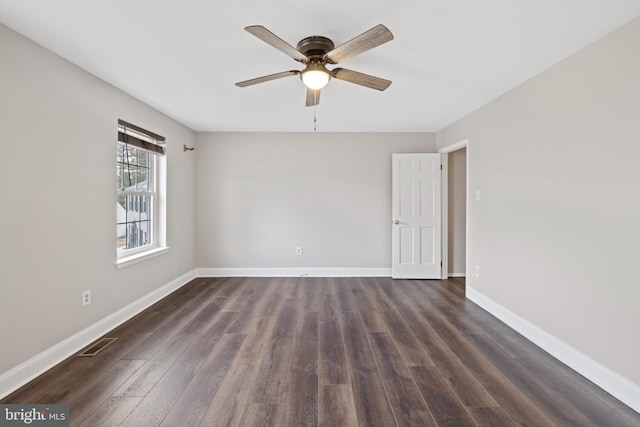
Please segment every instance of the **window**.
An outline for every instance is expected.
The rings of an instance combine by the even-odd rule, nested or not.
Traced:
[[[116,161],[117,173],[117,224],[116,243],[118,263],[139,258],[156,251],[164,246],[163,237],[164,226],[160,222],[160,213],[165,208],[159,204],[159,190],[161,185],[159,178],[159,171],[164,150],[163,142],[165,138],[128,123],[119,119],[118,126],[118,137]]]

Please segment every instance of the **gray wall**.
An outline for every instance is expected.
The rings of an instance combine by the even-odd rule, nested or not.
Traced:
[[[0,336],[3,342],[0,354],[0,373],[8,370],[132,302],[195,268],[194,156],[182,155],[182,143],[193,145],[196,135],[190,130],[8,29],[0,24],[0,120],[2,159],[0,177],[3,187],[0,214]],[[167,240],[171,250],[166,254],[120,270],[115,269],[115,229],[116,213],[115,162],[116,124],[119,117],[165,136],[168,144],[167,173]],[[91,288],[93,301],[89,307],[81,308],[81,292]]]
[[[448,216],[447,220],[448,244],[448,273],[450,277],[461,277],[466,275],[466,148],[462,148],[448,154]]]
[[[198,265],[204,268],[289,268],[302,267],[391,268],[391,154],[397,152],[435,152],[435,134],[283,133],[208,133],[198,135],[197,167]],[[295,256],[296,246],[303,246],[303,256]]]
[[[638,225],[640,176],[640,78],[640,18],[636,20],[581,51],[439,133],[438,144],[440,148],[469,137],[469,254],[467,272],[480,265],[481,276],[468,275],[468,286],[603,365],[640,385],[640,342],[638,338],[640,287],[630,268],[637,263],[640,229]],[[471,197],[477,189],[481,191],[481,201]]]

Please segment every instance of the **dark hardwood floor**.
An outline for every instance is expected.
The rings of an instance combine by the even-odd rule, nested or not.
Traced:
[[[119,339],[93,358],[73,356],[9,396],[1,403],[69,403],[72,426],[350,426],[599,426],[640,426],[640,415],[559,362],[472,303],[464,299],[464,282],[458,278],[444,281],[394,280],[387,278],[201,278],[195,280],[106,335]]]

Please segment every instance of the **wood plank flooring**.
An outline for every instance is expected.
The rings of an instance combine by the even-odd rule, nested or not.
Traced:
[[[71,357],[6,398],[1,403],[69,403],[72,426],[280,426],[412,426],[640,426],[640,415],[557,361],[464,297],[464,281],[393,280],[386,278],[198,278],[106,335],[119,339],[93,358]]]

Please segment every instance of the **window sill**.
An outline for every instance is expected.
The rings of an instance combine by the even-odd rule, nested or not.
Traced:
[[[169,247],[159,247],[140,253],[130,256],[117,259],[116,264],[116,268],[119,269],[127,267],[138,263],[143,261],[163,254],[169,251]]]

